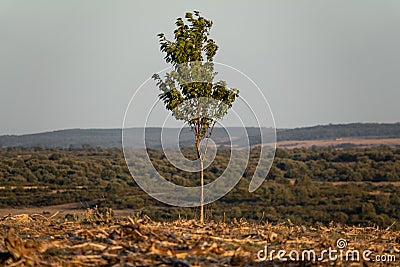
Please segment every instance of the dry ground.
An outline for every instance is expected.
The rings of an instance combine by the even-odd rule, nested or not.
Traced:
[[[68,215],[76,215],[80,217],[86,213],[86,209],[82,207],[92,206],[85,203],[76,202],[68,203],[60,205],[55,205],[40,207],[32,207],[10,208],[4,208],[0,209],[0,218],[8,215],[23,214],[30,214],[28,215],[37,214],[49,216],[51,214],[56,214],[55,218],[60,219],[64,219]],[[116,217],[119,217],[132,215],[136,212],[131,209],[126,209],[122,210],[114,210],[113,213]]]
[[[277,142],[277,147],[286,148],[290,149],[297,148],[317,146],[321,147],[336,146],[345,145],[349,144],[363,147],[367,147],[383,145],[390,146],[400,146],[400,138],[337,138],[339,139],[316,140],[305,140],[281,141]]]
[[[182,220],[171,222],[156,222],[147,217],[132,217],[114,218],[109,211],[101,212],[96,209],[86,211],[85,219],[68,221],[56,219],[56,216],[28,215],[24,214],[0,218],[0,262],[7,266],[399,266],[400,256],[400,231],[386,229],[351,227],[332,224],[328,227],[317,225],[310,227],[294,225],[289,221],[275,226],[265,222],[251,223],[241,220],[228,223],[218,222],[209,222],[202,224],[193,220]],[[260,261],[257,257],[257,252],[268,246],[268,251],[285,249],[286,251],[295,250],[301,252],[305,250],[315,250],[319,258],[323,249],[338,249],[336,241],[342,237],[348,245],[342,250],[345,254],[348,249],[363,251],[371,249],[370,259],[374,259],[376,255],[394,255],[397,261],[384,264],[362,260],[358,261],[330,261],[326,254],[323,261],[296,261],[282,262],[277,259],[277,252],[273,255],[272,260]]]

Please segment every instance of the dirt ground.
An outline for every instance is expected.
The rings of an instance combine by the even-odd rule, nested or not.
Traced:
[[[56,205],[41,207],[35,207],[13,208],[6,208],[0,209],[0,218],[9,215],[23,214],[27,214],[31,215],[34,214],[38,214],[46,216],[50,216],[51,215],[56,214],[55,218],[63,219],[68,215],[77,215],[80,217],[87,212],[87,208],[85,208],[85,203],[75,202],[73,203],[69,203],[60,205]],[[114,216],[119,217],[133,215],[136,211],[129,209],[125,209],[123,210],[113,210]]]
[[[399,266],[400,256],[400,231],[370,227],[351,227],[334,224],[328,226],[318,225],[313,226],[295,225],[289,221],[275,225],[266,222],[250,223],[243,220],[234,220],[228,223],[211,221],[203,224],[193,220],[180,220],[172,222],[156,222],[145,216],[141,218],[130,216],[118,218],[111,216],[109,212],[101,212],[96,209],[86,210],[83,219],[69,221],[58,219],[53,215],[47,216],[22,214],[0,218],[0,265],[11,266],[180,266],[193,266]],[[286,254],[278,254],[278,250],[284,250]],[[327,251],[332,251],[333,255],[328,256]],[[385,258],[385,262],[377,261]]]
[[[296,140],[292,141],[281,141],[277,142],[277,147],[286,148],[290,149],[297,148],[317,146],[324,147],[332,146],[349,145],[349,144],[358,146],[367,147],[383,145],[390,146],[400,146],[400,138],[385,138],[381,139],[353,138],[337,138],[339,139],[317,140],[304,140],[300,141]]]

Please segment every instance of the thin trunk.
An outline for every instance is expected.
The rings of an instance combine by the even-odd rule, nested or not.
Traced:
[[[196,136],[196,146],[198,158],[200,162],[200,178],[201,186],[200,205],[200,222],[203,223],[204,221],[204,162],[201,151],[200,142],[201,141],[200,136]]]
[[[204,166],[203,159],[200,159],[200,166],[201,170],[200,171],[201,189],[200,207],[200,222],[203,223],[204,223]]]
[[[204,224],[204,169],[203,171],[204,165],[203,158],[200,145],[201,141],[201,132],[202,128],[201,121],[201,112],[200,114],[201,109],[201,105],[197,105],[197,122],[196,141],[196,145],[198,158],[200,161],[200,178],[201,186],[200,207],[200,222]]]

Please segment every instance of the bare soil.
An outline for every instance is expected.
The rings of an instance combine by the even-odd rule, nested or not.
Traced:
[[[377,138],[373,139],[365,138],[337,138],[339,139],[317,140],[305,140],[297,141],[299,140],[287,141],[280,141],[276,143],[278,147],[291,149],[295,148],[299,148],[316,146],[325,147],[332,146],[349,145],[353,145],[365,147],[377,146],[381,145],[392,146],[400,146],[400,138],[385,138],[381,139]]]
[[[310,226],[294,225],[289,221],[274,226],[266,222],[250,223],[243,220],[234,220],[228,223],[212,221],[202,224],[194,220],[182,220],[171,222],[156,222],[147,217],[133,217],[113,218],[109,212],[101,213],[97,210],[87,210],[84,220],[68,221],[57,219],[53,216],[30,215],[24,214],[0,218],[0,265],[11,266],[180,266],[193,266],[398,266],[400,258],[400,231],[370,227],[354,227],[332,224],[328,227],[321,225]],[[288,254],[284,255],[289,261],[283,262],[278,259],[278,250],[284,250],[288,253],[293,249],[301,254],[305,250],[313,250],[318,257],[310,261],[307,257],[294,260],[288,259]],[[347,255],[348,250],[358,250],[361,258],[339,258],[339,255]],[[331,260],[323,251],[329,249],[336,250],[337,260]],[[373,260],[384,254],[388,262],[372,262],[368,259]],[[362,258],[362,253],[370,249],[367,259]],[[265,246],[268,254],[265,260],[258,258],[264,256]],[[297,254],[291,254],[295,258]]]

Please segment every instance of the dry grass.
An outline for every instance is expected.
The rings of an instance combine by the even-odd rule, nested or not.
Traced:
[[[202,224],[194,220],[180,220],[172,222],[156,222],[145,216],[114,218],[111,210],[88,209],[83,219],[67,221],[51,216],[46,217],[39,214],[7,216],[0,219],[0,262],[8,266],[381,266],[376,263],[364,262],[327,261],[321,262],[281,262],[277,260],[261,262],[257,259],[257,252],[267,245],[269,250],[294,250],[313,249],[318,252],[331,247],[335,250],[337,238],[347,239],[349,249],[370,250],[374,253],[369,257],[380,254],[394,254],[398,262],[388,263],[382,266],[398,266],[400,259],[400,231],[386,229],[351,227],[331,224],[328,228],[322,225],[311,227],[293,224],[289,221],[275,226],[265,222],[251,223],[241,220],[228,223],[220,222],[209,222]]]
[[[383,145],[397,147],[395,146],[400,146],[400,138],[341,138],[337,139],[315,140],[304,140],[298,141],[294,140],[288,141],[279,141],[277,144],[278,147],[290,149],[299,148],[306,148],[314,146],[323,147],[333,146],[348,145],[353,145],[363,147],[369,147]]]

